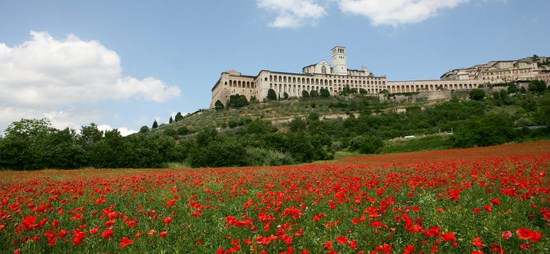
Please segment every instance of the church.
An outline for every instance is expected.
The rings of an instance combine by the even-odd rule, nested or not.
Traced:
[[[385,75],[376,76],[366,68],[356,69],[349,69],[347,65],[346,47],[337,46],[332,49],[332,65],[324,61],[303,67],[301,73],[293,73],[264,70],[260,71],[256,76],[243,75],[237,71],[233,70],[222,72],[221,76],[212,89],[212,96],[210,108],[214,108],[217,100],[226,106],[230,96],[238,94],[243,95],[249,100],[254,97],[259,101],[265,100],[270,89],[274,90],[278,98],[296,98],[301,97],[303,91],[315,91],[319,93],[322,88],[327,89],[331,95],[339,94],[346,87],[374,95],[384,92],[391,94],[408,93],[462,90],[468,90],[480,87],[486,84],[511,83],[524,84],[532,80],[542,80],[550,84],[550,57],[530,57],[518,60],[506,61],[492,61],[486,64],[476,65],[470,68],[456,69],[443,74],[439,80],[388,81]]]
[[[386,84],[387,83],[386,76],[376,76],[369,72],[368,68],[356,69],[349,69],[347,65],[346,47],[337,46],[332,49],[332,65],[324,61],[309,65],[302,68],[302,73],[291,73],[266,70],[262,70],[255,76],[242,75],[241,73],[233,70],[223,72],[221,76],[212,89],[212,98],[210,106],[212,109],[218,100],[226,105],[231,95],[244,95],[249,101],[253,96],[259,101],[266,99],[269,89],[273,89],[279,98],[283,98],[285,94],[290,98],[302,97],[302,91],[315,91],[319,92],[323,88],[327,89],[331,95],[337,94],[343,90],[347,85],[350,88],[363,89],[370,94],[377,94],[382,91],[387,89]]]

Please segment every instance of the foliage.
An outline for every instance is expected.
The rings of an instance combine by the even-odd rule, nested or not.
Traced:
[[[303,90],[302,93],[302,97],[305,98],[309,98],[310,96],[309,92],[305,90]]]
[[[224,107],[223,103],[219,100],[218,99],[215,103],[215,108],[216,110],[220,110],[224,109]]]
[[[330,91],[326,88],[321,88],[320,91],[320,97],[326,98],[330,97]]]
[[[528,90],[535,93],[540,94],[545,93],[543,92],[547,89],[547,85],[544,81],[540,80],[534,80],[529,82]]]
[[[482,89],[472,89],[469,93],[469,97],[472,101],[473,100],[479,101],[484,99],[485,97],[485,91]]]
[[[277,100],[277,95],[275,91],[276,90],[270,89],[268,90],[267,99],[272,101]]]
[[[248,105],[249,104],[247,99],[246,96],[237,94],[235,95],[231,95],[228,103],[227,104],[228,107],[231,108],[240,108]]]
[[[176,121],[174,122],[178,122],[182,120],[183,120],[184,117],[183,116],[181,113],[182,112],[178,112],[176,115],[174,120]]]
[[[377,153],[383,146],[383,141],[381,138],[370,135],[363,135],[357,137],[353,139],[351,146],[351,149],[359,152],[365,154],[370,154]]]

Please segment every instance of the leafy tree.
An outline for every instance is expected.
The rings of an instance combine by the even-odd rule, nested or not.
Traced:
[[[469,94],[469,98],[472,100],[480,101],[484,99],[485,97],[485,91],[482,89],[472,89]]]
[[[157,129],[158,128],[158,124],[156,120],[154,120],[154,123],[152,125],[152,129]]]
[[[178,112],[176,115],[174,120],[176,121],[174,122],[179,122],[179,121],[183,120],[184,117],[182,116],[181,112]]]
[[[297,131],[304,131],[306,128],[306,122],[300,118],[298,116],[289,123],[289,127],[290,131],[296,132]]]
[[[273,89],[270,89],[268,90],[267,99],[272,101],[274,100],[277,100],[277,96],[278,97],[276,93]]]
[[[180,135],[186,135],[190,133],[190,131],[186,126],[182,126],[177,129],[177,134]]]
[[[519,92],[519,90],[518,86],[514,83],[509,83],[508,86],[507,90],[509,94],[514,94]]]
[[[319,121],[320,115],[316,112],[311,112],[308,116],[308,121]]]
[[[173,123],[174,121],[171,115],[169,119],[169,124]]]
[[[35,169],[42,168],[46,165],[41,165],[39,160],[42,156],[43,151],[40,148],[39,144],[44,142],[43,139],[47,136],[53,134],[55,130],[47,119],[23,119],[9,125],[5,132],[5,136],[3,148],[1,152],[3,167],[15,169]]]
[[[529,91],[532,92],[536,93],[541,94],[546,90],[547,86],[545,82],[541,80],[532,80],[534,81],[530,81],[528,88]]]
[[[237,94],[235,95],[231,95],[228,103],[228,107],[233,108],[240,108],[248,105],[248,101],[246,98],[246,96]]]
[[[375,153],[380,149],[383,147],[383,142],[381,138],[375,136],[369,135],[364,135],[356,137],[353,141],[351,148],[364,154],[370,154]]]
[[[289,97],[289,96],[287,92],[285,92],[283,93],[283,97],[286,101]]]
[[[320,97],[326,98],[330,97],[330,93],[328,89],[324,88],[321,88],[320,91]]]
[[[305,98],[309,98],[310,96],[309,92],[305,90],[303,90],[302,93],[302,97]]]
[[[149,127],[145,125],[141,127],[139,131],[139,133],[146,133],[150,131]]]
[[[310,97],[315,98],[315,97],[319,97],[319,93],[315,90],[312,90],[310,93]]]
[[[224,109],[224,107],[223,103],[219,100],[218,99],[215,103],[215,108],[216,110],[220,110]]]
[[[497,113],[499,114],[492,113],[484,116],[478,119],[469,119],[462,122],[457,128],[451,139],[455,147],[463,147],[484,146],[497,145],[514,140],[517,135],[514,124],[510,116],[504,113]]]
[[[363,96],[368,94],[368,91],[366,89],[362,88],[360,88],[359,91],[360,95],[362,95]]]

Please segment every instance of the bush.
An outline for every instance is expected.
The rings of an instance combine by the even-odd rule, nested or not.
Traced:
[[[378,152],[383,146],[383,142],[381,138],[370,135],[362,135],[352,140],[351,149],[355,151],[359,151],[360,153],[367,154],[372,154]]]
[[[246,150],[246,164],[252,166],[272,166],[285,165],[289,165],[294,163],[291,156],[280,152],[269,149],[264,148],[248,147]]]

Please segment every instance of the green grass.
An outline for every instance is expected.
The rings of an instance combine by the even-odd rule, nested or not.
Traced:
[[[383,147],[380,151],[380,153],[391,153],[408,152],[430,150],[435,150],[450,149],[451,147],[450,141],[449,139],[450,135],[446,134],[441,135],[433,135],[408,139],[403,138],[385,141]]]

